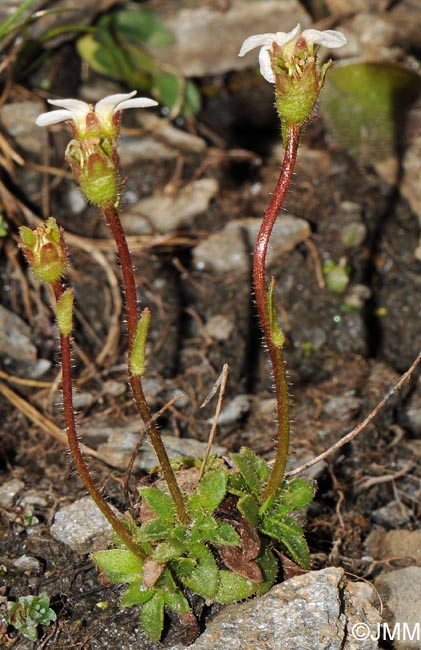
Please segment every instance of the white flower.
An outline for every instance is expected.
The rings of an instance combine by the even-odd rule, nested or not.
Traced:
[[[295,28],[288,33],[282,32],[252,35],[245,40],[239,52],[239,56],[243,56],[256,47],[260,47],[259,58],[260,70],[262,75],[269,83],[275,83],[275,76],[272,69],[270,53],[275,42],[279,47],[284,47],[287,43],[296,42],[300,37],[301,27],[299,23]],[[322,45],[331,49],[341,47],[347,43],[346,37],[340,32],[332,30],[320,31],[313,29],[308,29],[301,32],[301,37],[304,38],[311,51],[314,45]]]
[[[87,103],[82,101],[73,99],[53,100],[47,100],[51,105],[60,107],[63,110],[56,110],[39,115],[36,120],[37,126],[46,126],[69,120],[74,121],[77,131],[83,133],[86,129],[86,119],[89,113],[94,112],[100,123],[106,129],[110,128],[114,114],[122,110],[129,108],[144,108],[157,105],[156,101],[147,98],[135,97],[137,90],[130,93],[124,94],[117,94],[108,96],[96,103],[94,108]]]

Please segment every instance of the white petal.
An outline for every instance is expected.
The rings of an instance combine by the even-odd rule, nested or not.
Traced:
[[[309,44],[315,44],[324,46],[332,49],[341,47],[347,44],[347,39],[341,32],[333,30],[329,30],[321,31],[313,29],[308,29],[303,32],[302,35]]]
[[[66,109],[72,113],[77,116],[85,116],[91,111],[89,104],[80,100],[73,99],[53,100],[49,99],[48,103],[55,106]]]
[[[267,33],[268,34],[261,34],[253,35],[249,37],[244,41],[242,45],[238,56],[242,57],[243,56],[250,51],[258,47],[271,45],[276,39],[276,35],[272,33],[271,34]]]
[[[110,120],[118,104],[135,96],[138,91],[133,91],[129,93],[123,93],[111,95],[104,98],[95,104],[95,113],[98,115],[105,116]]]
[[[54,110],[54,111],[43,113],[38,116],[35,122],[37,126],[47,126],[61,122],[74,119],[74,116],[72,112],[67,110]]]
[[[278,44],[276,45],[282,46],[299,36],[301,29],[300,23],[298,23],[294,29],[287,33],[283,32],[278,32],[273,36],[276,38],[272,39]]]
[[[259,53],[259,57],[260,71],[265,80],[266,80],[270,83],[275,83],[275,76],[272,69],[271,60],[270,56],[271,46],[265,46],[267,47],[262,47]]]
[[[115,111],[124,110],[128,108],[143,108],[150,107],[158,105],[157,101],[147,98],[142,98],[138,97],[140,98],[135,98],[126,100],[121,102],[115,107]]]

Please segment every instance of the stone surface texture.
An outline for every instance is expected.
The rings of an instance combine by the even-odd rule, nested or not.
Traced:
[[[415,566],[411,566],[379,575],[374,583],[382,599],[384,608],[384,617],[388,624],[390,629],[394,629],[395,624],[399,624],[399,634],[395,635],[393,646],[395,650],[419,650],[421,646],[420,632],[421,592],[421,567]]]
[[[106,548],[112,543],[113,535],[111,526],[90,497],[85,497],[75,502],[62,508],[56,513],[53,524],[50,530],[51,534],[56,540],[68,545],[73,550],[82,554],[91,553]]]

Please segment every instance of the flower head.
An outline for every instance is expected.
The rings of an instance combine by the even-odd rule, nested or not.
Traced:
[[[317,60],[318,49],[322,45],[329,48],[337,48],[346,44],[347,40],[341,32],[331,30],[321,31],[310,29],[302,31],[299,23],[295,28],[288,33],[280,32],[269,34],[260,34],[251,36],[245,40],[238,55],[243,56],[254,48],[260,47],[259,58],[261,75],[269,82],[275,84],[276,100],[276,108],[281,119],[284,135],[292,126],[301,126],[310,116],[320,91],[324,83],[326,72],[332,64],[331,60],[319,67]]]
[[[76,138],[80,139],[93,135],[95,131],[113,133],[117,128],[116,137],[118,133],[118,121],[121,111],[130,108],[143,108],[155,106],[157,102],[148,98],[135,97],[136,91],[130,93],[110,95],[101,100],[94,106],[82,101],[73,99],[53,100],[47,100],[51,105],[60,107],[62,109],[40,114],[36,120],[37,126],[47,126],[65,121],[71,121]]]
[[[301,27],[298,23],[295,28],[288,33],[282,32],[252,35],[245,40],[240,50],[239,54],[240,58],[256,47],[260,47],[259,58],[260,70],[263,77],[270,83],[275,83],[275,74],[273,70],[271,54],[275,46],[285,54],[286,59],[292,61],[295,49],[302,50],[306,50],[308,54],[314,55],[315,51],[315,46],[324,46],[332,49],[341,47],[347,43],[346,37],[340,32],[332,30],[321,31],[313,29],[304,30],[301,34]],[[291,74],[293,70],[293,66],[291,66]]]
[[[49,100],[49,103],[61,109],[41,114],[36,121],[37,126],[46,126],[65,121],[69,123],[73,136],[66,149],[66,158],[71,168],[74,177],[88,200],[99,206],[104,206],[110,202],[114,204],[118,203],[120,186],[118,170],[119,166],[119,157],[117,151],[121,112],[127,108],[148,107],[158,105],[156,101],[146,98],[135,97],[136,91],[125,94],[117,94],[106,97],[98,102],[93,106],[82,101],[73,99],[55,100]]]

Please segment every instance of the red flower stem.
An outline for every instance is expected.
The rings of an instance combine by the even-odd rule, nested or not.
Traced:
[[[66,423],[69,448],[75,464],[76,469],[87,490],[97,506],[106,518],[115,532],[121,539],[130,551],[142,560],[147,556],[135,542],[123,524],[113,511],[95,484],[92,478],[83,456],[81,452],[77,435],[73,404],[71,358],[71,352],[70,335],[64,335],[60,332],[60,338],[62,358],[62,382],[64,413]],[[63,293],[62,282],[58,280],[52,284],[57,303]]]
[[[132,376],[129,362],[129,378],[135,403],[145,425],[149,425],[149,436],[163,473],[176,509],[179,521],[184,524],[188,524],[190,520],[186,510],[184,499],[179,487],[167,453],[158,429],[146,400],[140,376]],[[136,287],[131,257],[123,227],[118,212],[112,203],[102,206],[103,213],[109,225],[117,247],[121,265],[126,302],[128,339],[128,354],[130,360],[138,319]]]
[[[271,334],[268,310],[267,292],[265,275],[267,248],[272,231],[291,181],[297,155],[300,133],[300,126],[289,128],[285,149],[284,157],[278,181],[262,222],[255,246],[253,268],[253,278],[258,314],[271,361],[275,384],[277,407],[278,437],[276,456],[272,471],[262,496],[264,500],[274,495],[284,477],[289,447],[290,428],[288,390],[282,348],[274,345]]]

